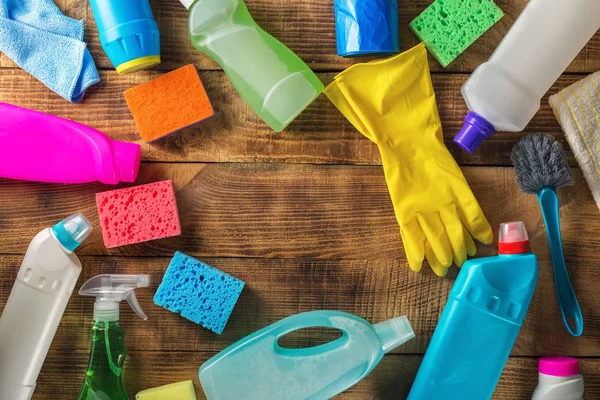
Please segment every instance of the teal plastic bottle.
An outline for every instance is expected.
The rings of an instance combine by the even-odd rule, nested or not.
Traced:
[[[368,375],[387,353],[414,337],[414,333],[407,318],[403,316],[374,325],[357,316],[339,311],[313,311],[292,316],[275,323],[252,334],[232,345],[203,364],[199,372],[200,381],[208,399],[281,400],[328,399],[351,387]],[[282,348],[278,343],[279,339],[294,331],[313,327],[324,327],[338,329],[343,335],[334,341],[314,347],[299,349]]]
[[[491,398],[526,315],[536,286],[538,275],[537,257],[529,251],[529,242],[523,222],[510,222],[500,225],[499,256],[469,260],[463,266],[450,293],[449,299],[440,319],[409,394],[408,400],[482,400]]]
[[[239,93],[253,110],[257,114],[276,132],[280,132],[323,92],[323,84],[307,65],[298,56],[282,43],[266,32],[253,20],[243,0],[180,0],[183,5],[190,10],[189,25],[189,33],[193,47],[209,56],[221,66]]]

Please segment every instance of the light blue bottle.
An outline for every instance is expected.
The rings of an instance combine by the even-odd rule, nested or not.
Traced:
[[[470,260],[464,264],[450,293],[449,299],[443,312],[409,394],[408,400],[483,400],[491,398],[521,327],[530,304],[538,278],[538,266],[537,257],[529,251],[529,242],[523,222],[510,222],[500,225],[499,256]]]
[[[415,336],[407,317],[403,316],[374,325],[357,316],[339,311],[314,311],[299,314],[289,317],[260,330],[235,343],[204,363],[200,369],[199,375],[202,386],[208,399],[280,400],[323,399],[331,398],[352,386],[368,375],[387,353]],[[280,338],[294,331],[312,327],[324,327],[338,329],[343,333],[341,337],[329,343],[310,348],[298,349],[282,348],[278,343]]]
[[[100,42],[109,59],[115,68],[118,74],[125,74],[149,68],[160,63],[160,41],[158,25],[155,20],[148,0],[90,0],[91,7],[98,30]]]

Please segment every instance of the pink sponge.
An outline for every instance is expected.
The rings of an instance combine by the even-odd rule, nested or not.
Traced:
[[[180,235],[181,231],[180,221],[172,182],[168,180],[149,184],[95,194],[104,242],[107,248],[109,248],[163,238]]]

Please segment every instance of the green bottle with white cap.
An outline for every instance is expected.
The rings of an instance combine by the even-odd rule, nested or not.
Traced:
[[[127,354],[127,350],[124,342],[125,330],[119,323],[119,303],[125,299],[137,315],[143,319],[147,319],[136,298],[135,289],[149,286],[149,275],[122,275],[106,274],[96,276],[83,284],[79,291],[80,295],[97,297],[94,306],[94,323],[92,329],[92,341],[89,361],[84,383],[79,395],[78,400],[129,400],[123,382],[123,367]]]
[[[323,90],[323,84],[313,72],[292,50],[265,31],[253,20],[243,0],[180,0],[183,5],[190,10],[189,23],[189,34],[193,46],[210,57],[219,64],[240,94],[256,114],[261,118],[276,132],[280,132],[317,98]]]

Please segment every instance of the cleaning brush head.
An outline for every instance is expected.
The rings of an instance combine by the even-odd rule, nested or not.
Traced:
[[[522,192],[534,194],[545,188],[558,188],[574,184],[574,178],[570,167],[566,158],[561,144],[554,139],[551,135],[543,133],[538,133],[524,137],[519,143],[514,146],[511,156],[511,160],[515,168],[517,178],[517,182]]]

